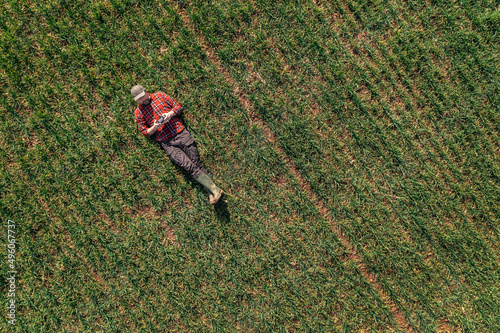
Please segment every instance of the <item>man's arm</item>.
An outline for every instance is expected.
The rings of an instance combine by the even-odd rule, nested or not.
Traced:
[[[143,134],[148,137],[154,134],[162,125],[162,124],[155,121],[154,125],[150,127],[149,128],[144,117],[139,110],[136,110],[135,115],[137,121],[140,129]]]
[[[170,118],[174,116],[179,116],[182,110],[182,109],[181,105],[176,102],[176,101],[169,96],[162,92],[162,95],[165,100],[167,105],[170,110],[167,114],[169,115],[169,119]]]
[[[162,124],[155,122],[153,126],[152,126],[146,130],[147,136],[150,136],[156,132],[162,125]]]

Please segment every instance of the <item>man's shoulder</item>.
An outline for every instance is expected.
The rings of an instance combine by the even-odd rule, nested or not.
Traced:
[[[138,105],[134,111],[134,114],[136,118],[143,116],[144,112],[143,107],[142,109],[141,105]]]
[[[153,94],[150,94],[154,102],[163,105],[166,103],[171,103],[172,99],[170,96],[165,93],[160,91]]]

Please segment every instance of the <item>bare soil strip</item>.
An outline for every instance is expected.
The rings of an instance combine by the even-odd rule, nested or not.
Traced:
[[[214,49],[210,47],[204,37],[198,33],[189,16],[183,9],[177,7],[178,13],[182,18],[187,27],[194,33],[196,39],[202,46],[209,59],[213,62],[219,72],[226,80],[234,93],[239,99],[241,103],[245,108],[252,121],[264,130],[266,137],[269,142],[289,168],[289,170],[299,183],[301,188],[307,195],[320,213],[331,225],[334,232],[342,244],[350,254],[349,257],[356,265],[363,277],[370,282],[374,289],[379,295],[390,312],[399,328],[407,332],[413,332],[412,327],[408,323],[405,317],[393,301],[384,290],[375,275],[369,272],[361,257],[345,235],[343,235],[338,226],[330,215],[325,205],[322,200],[318,199],[307,182],[303,178],[295,165],[279,146],[275,139],[275,135],[268,126],[255,111],[254,105],[238,85],[227,69],[223,66]]]

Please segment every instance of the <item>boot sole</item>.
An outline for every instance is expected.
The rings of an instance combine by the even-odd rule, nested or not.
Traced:
[[[216,198],[215,196],[213,201],[210,201],[210,204],[213,205],[217,203],[220,199],[222,196],[223,192],[222,189],[219,193],[219,194]]]

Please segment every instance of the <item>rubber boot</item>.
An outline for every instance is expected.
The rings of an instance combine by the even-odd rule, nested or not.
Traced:
[[[196,180],[212,193],[213,197],[214,198],[210,198],[210,204],[212,205],[218,202],[222,195],[223,191],[217,187],[207,175],[203,173],[201,173],[201,175]]]
[[[214,196],[211,192],[207,187],[203,186],[205,190],[209,196],[209,200],[210,202],[214,201]],[[209,173],[205,174],[211,179],[212,179],[212,175]]]
[[[210,202],[214,201],[215,196],[214,198],[214,196],[207,187],[203,186],[205,190],[208,194],[209,196],[209,200]]]

